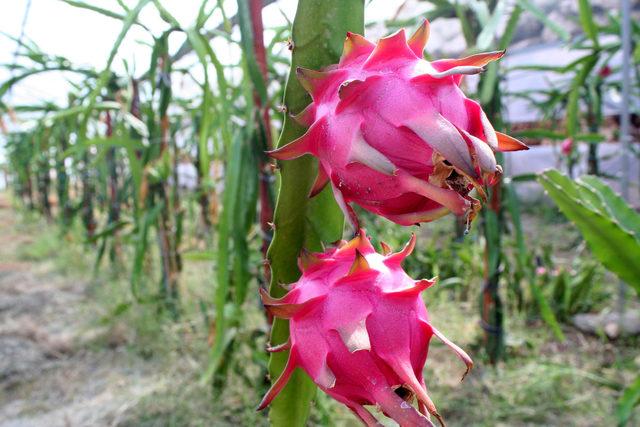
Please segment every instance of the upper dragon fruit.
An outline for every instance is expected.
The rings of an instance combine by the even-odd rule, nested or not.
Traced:
[[[351,222],[357,227],[357,219],[349,203],[353,201],[368,210],[402,225],[407,225],[434,220],[450,211],[458,215],[468,214],[472,219],[480,203],[469,195],[474,186],[484,199],[483,185],[492,183],[502,172],[492,150],[507,151],[526,149],[525,145],[513,138],[495,131],[477,102],[467,99],[459,87],[462,76],[481,72],[488,63],[503,57],[504,51],[482,53],[459,59],[447,59],[430,62],[423,58],[423,50],[429,35],[429,21],[425,22],[407,42],[404,29],[373,44],[360,35],[348,33],[340,62],[321,71],[298,68],[297,73],[300,82],[311,95],[313,102],[293,119],[310,128],[302,137],[270,153],[276,159],[291,159],[310,153],[319,159],[319,175],[309,194],[315,195],[330,181],[337,201]]]
[[[258,409],[264,409],[281,390],[297,367],[302,368],[322,390],[349,408],[368,425],[378,425],[376,420],[363,405],[378,405],[382,411],[403,426],[431,426],[428,413],[442,420],[427,392],[422,373],[426,360],[430,340],[433,334],[454,350],[470,370],[472,362],[468,355],[431,325],[420,292],[434,284],[434,280],[413,280],[402,269],[401,262],[415,247],[415,235],[402,251],[393,254],[386,244],[382,244],[383,254],[376,253],[362,229],[351,242],[343,242],[337,247],[318,254],[303,253],[299,260],[299,266],[303,273],[298,282],[288,286],[289,291],[282,299],[275,299],[262,290],[262,299],[265,306],[274,316],[290,319],[290,338],[286,343],[270,348],[270,351],[290,350],[290,354],[284,371],[264,397]],[[409,403],[417,396],[419,412]]]

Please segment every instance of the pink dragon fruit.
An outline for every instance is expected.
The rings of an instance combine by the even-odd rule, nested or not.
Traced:
[[[573,152],[574,146],[574,142],[572,138],[566,138],[561,144],[561,153],[565,156],[569,156]]]
[[[361,229],[358,235],[349,243],[342,241],[337,247],[318,254],[303,253],[299,260],[299,266],[303,273],[299,281],[286,287],[290,291],[283,297],[277,300],[262,290],[262,299],[265,306],[274,316],[290,320],[290,337],[288,342],[268,349],[272,351],[290,350],[290,354],[284,371],[264,397],[258,409],[264,409],[283,388],[296,368],[302,368],[323,391],[346,406],[368,426],[378,425],[376,419],[363,405],[376,405],[387,415],[403,426],[431,426],[430,415],[442,420],[427,392],[422,373],[426,360],[430,338],[434,335],[455,351],[467,366],[467,373],[472,366],[472,361],[464,351],[450,341],[431,325],[420,292],[435,284],[435,280],[413,280],[402,269],[401,262],[415,247],[415,235],[401,252],[394,253],[383,243],[383,255],[376,252]],[[412,405],[413,395],[418,399],[418,411]]]
[[[293,119],[310,128],[302,137],[270,153],[279,160],[292,159],[310,153],[319,159],[319,174],[310,192],[313,197],[330,181],[336,199],[351,222],[357,227],[357,219],[350,205],[353,201],[365,209],[403,225],[431,221],[449,212],[472,219],[480,203],[468,194],[474,187],[484,199],[483,185],[492,184],[502,172],[492,150],[507,151],[526,149],[525,145],[511,137],[495,131],[477,102],[467,99],[459,87],[463,75],[480,73],[488,63],[503,57],[504,51],[482,53],[459,59],[447,59],[430,62],[423,59],[423,50],[429,35],[429,21],[425,22],[407,42],[404,30],[380,40],[376,46],[360,35],[348,33],[340,62],[320,72],[298,68],[297,73],[300,82],[311,95],[313,102]]]

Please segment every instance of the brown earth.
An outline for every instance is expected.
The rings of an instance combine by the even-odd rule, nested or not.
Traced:
[[[99,310],[88,296],[88,283],[61,275],[51,262],[21,260],[17,254],[34,239],[25,234],[7,198],[0,194],[0,427],[106,426],[119,424],[123,415],[141,399],[163,388],[163,381],[154,373],[153,364],[129,352],[121,345],[124,341],[116,328],[102,329],[94,320]],[[100,337],[105,338],[109,345],[93,349],[91,343]]]

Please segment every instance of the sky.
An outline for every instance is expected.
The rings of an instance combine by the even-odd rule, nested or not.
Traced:
[[[32,0],[25,28],[25,37],[33,41],[45,52],[66,57],[74,64],[90,66],[97,69],[104,68],[106,60],[121,28],[121,22],[94,12],[74,7],[59,0]],[[10,101],[17,103],[30,103],[44,98],[64,102],[68,86],[63,75],[53,72],[27,79],[12,91]],[[142,28],[134,26],[130,31],[121,48],[114,64],[116,71],[123,71],[123,59],[133,65],[140,75],[148,67],[150,48],[144,44],[151,42],[151,36]],[[15,38],[19,37],[28,0],[5,0],[0,15],[0,31]],[[265,29],[286,24],[285,16],[292,21],[297,4],[297,0],[280,0],[264,9],[263,16]],[[202,0],[163,0],[162,4],[182,25],[187,26],[194,22]],[[404,0],[374,0],[367,6],[367,20],[376,21],[393,15]],[[156,35],[167,27],[152,5],[148,5],[141,13],[140,18]],[[9,38],[0,34],[0,64],[13,63],[16,44]],[[83,0],[88,3],[121,13],[121,9],[116,0]],[[175,52],[185,39],[184,34],[176,33],[170,39],[170,51]],[[235,15],[236,1],[226,0],[225,9],[228,16]],[[10,75],[7,70],[0,69],[0,82],[6,80]],[[213,14],[209,27],[222,20],[220,14]],[[133,6],[136,1],[124,0],[127,5]]]

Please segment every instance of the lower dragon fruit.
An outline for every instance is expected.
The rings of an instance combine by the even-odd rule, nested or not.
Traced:
[[[337,201],[347,216],[357,228],[357,219],[350,202],[401,225],[410,225],[433,220],[449,212],[472,219],[479,206],[479,201],[469,195],[473,187],[484,198],[483,186],[494,182],[502,173],[492,152],[528,149],[520,141],[495,131],[478,103],[465,97],[459,86],[463,75],[480,73],[487,64],[502,57],[504,51],[477,54],[460,59],[447,59],[430,62],[422,58],[429,34],[429,25],[427,20],[408,41],[403,29],[375,44],[356,34],[348,33],[340,62],[321,71],[298,68],[297,73],[300,82],[311,95],[313,102],[293,119],[310,128],[302,137],[272,152],[272,156],[278,159],[292,159],[309,153],[319,158],[319,175],[309,194],[316,195],[329,182]]]
[[[415,235],[400,252],[392,253],[388,246],[382,242],[383,254],[377,253],[362,229],[350,243],[342,241],[337,247],[318,254],[303,253],[299,259],[299,266],[303,273],[298,282],[288,286],[289,292],[279,300],[262,291],[262,299],[265,306],[274,316],[290,320],[290,337],[287,342],[269,349],[271,351],[291,351],[286,366],[257,409],[264,409],[283,388],[296,368],[302,368],[323,391],[349,408],[368,426],[380,425],[364,405],[376,405],[387,415],[403,426],[431,426],[430,415],[442,420],[427,392],[422,373],[426,361],[430,338],[434,335],[455,351],[467,366],[467,373],[472,366],[472,361],[464,351],[451,342],[430,324],[428,314],[420,295],[422,291],[434,284],[435,280],[413,280],[402,270],[401,263],[412,251],[415,245]],[[414,395],[417,399],[418,411],[411,405]]]

